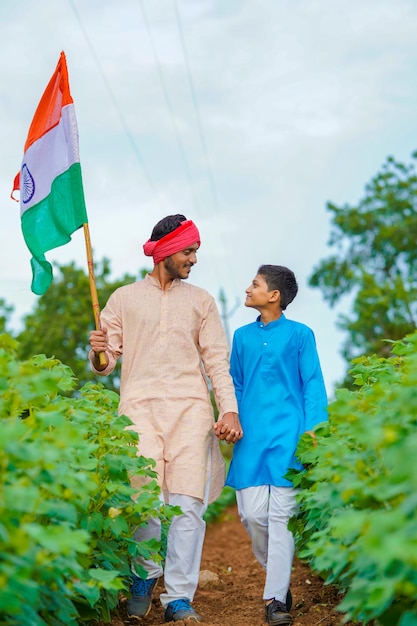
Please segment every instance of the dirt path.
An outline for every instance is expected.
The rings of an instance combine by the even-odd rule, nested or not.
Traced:
[[[220,520],[209,525],[207,530],[201,570],[208,570],[218,575],[221,581],[221,589],[198,589],[193,604],[195,608],[203,618],[205,626],[264,626],[262,595],[264,580],[264,572],[252,555],[249,538],[238,517],[235,506],[225,512]],[[341,599],[335,589],[324,585],[320,578],[313,574],[307,566],[296,560],[293,569],[291,587],[293,598],[293,608],[291,612],[294,618],[294,626],[335,626],[341,623],[342,615],[333,609]],[[140,622],[127,619],[123,601],[120,607],[119,616],[115,616],[111,626],[122,626],[126,624],[145,626],[155,626],[164,624],[163,611],[156,592],[150,614]],[[180,626],[190,622],[174,622]],[[353,626],[350,621],[346,626]],[[161,584],[156,588],[161,590]]]

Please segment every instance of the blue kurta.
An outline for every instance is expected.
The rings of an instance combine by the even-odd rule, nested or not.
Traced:
[[[243,438],[235,444],[233,456],[226,483],[237,489],[263,485],[291,486],[291,482],[283,477],[289,468],[303,468],[294,455],[300,435],[327,419],[327,397],[313,331],[303,324],[287,319],[283,314],[279,319],[265,325],[258,317],[256,322],[244,326],[235,331],[231,357],[231,370],[239,407],[239,416],[244,432]]]

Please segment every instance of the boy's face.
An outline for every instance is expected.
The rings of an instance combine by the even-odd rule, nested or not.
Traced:
[[[270,291],[266,282],[263,276],[259,274],[257,274],[248,288],[245,290],[246,294],[245,306],[258,309],[263,308],[279,301],[279,290],[274,290]]]

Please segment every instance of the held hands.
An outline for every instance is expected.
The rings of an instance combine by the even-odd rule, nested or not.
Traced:
[[[238,414],[233,412],[229,412],[224,414],[222,418],[217,421],[213,426],[216,435],[219,440],[225,440],[228,444],[235,443],[243,437],[243,431],[239,419]]]

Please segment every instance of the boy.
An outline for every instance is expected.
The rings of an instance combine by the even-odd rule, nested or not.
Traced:
[[[247,291],[245,306],[256,309],[260,314],[255,322],[237,329],[234,335],[231,359],[231,370],[238,402],[240,421],[245,437],[236,443],[226,484],[235,488],[239,513],[243,524],[251,537],[254,555],[266,571],[264,594],[266,621],[271,626],[289,626],[293,621],[289,611],[291,607],[290,580],[294,549],[293,536],[287,527],[288,521],[297,511],[296,491],[284,476],[289,468],[302,468],[294,455],[300,436],[327,418],[327,398],[321,369],[312,330],[303,324],[289,320],[282,313],[296,296],[298,288],[294,273],[286,267],[273,265],[262,265]]]

